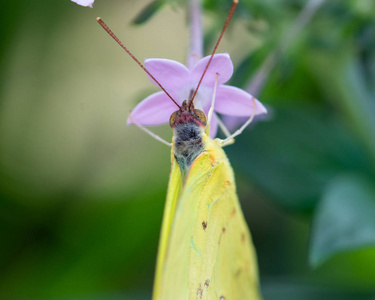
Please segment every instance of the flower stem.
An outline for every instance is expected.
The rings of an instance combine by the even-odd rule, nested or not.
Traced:
[[[190,40],[188,60],[188,69],[192,69],[195,64],[202,58],[203,54],[203,45],[202,22],[202,15],[201,0],[190,0]]]
[[[288,48],[295,40],[296,38],[311,20],[319,8],[324,2],[326,0],[309,0],[294,21],[290,29],[281,39],[280,43],[272,53],[268,55],[256,73],[252,78],[246,88],[248,92],[255,96],[259,95],[264,86],[271,71],[276,64],[279,59],[285,52]]]

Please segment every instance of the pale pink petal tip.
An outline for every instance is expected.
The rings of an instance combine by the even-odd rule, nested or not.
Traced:
[[[94,0],[70,0],[73,2],[77,3],[77,4],[85,7],[89,7],[92,8],[93,6]]]
[[[144,126],[155,126],[164,124],[169,122],[169,119],[173,112],[177,110],[176,106],[168,97],[163,91],[152,94],[142,101],[134,108],[129,117],[127,123],[129,125],[136,123],[140,124]]]
[[[174,94],[186,84],[186,80],[190,77],[190,72],[188,68],[182,64],[176,61],[167,59],[145,59],[145,67],[162,86],[174,96],[177,97]],[[158,86],[151,78],[150,79],[153,83]]]
[[[217,93],[215,105],[215,111],[222,114],[235,116],[242,117],[248,117],[253,114],[255,115],[267,113],[266,109],[256,98],[253,102],[254,97],[245,91],[239,88],[231,86],[219,86],[217,89]]]
[[[234,68],[232,62],[228,53],[222,53],[218,54],[215,54],[207,71],[203,80],[203,84],[213,86],[216,78],[217,73],[219,75],[218,80],[218,85],[226,83],[232,76]],[[194,67],[192,71],[192,76],[197,82],[200,79],[207,65],[207,64],[211,57],[211,54],[201,59]]]

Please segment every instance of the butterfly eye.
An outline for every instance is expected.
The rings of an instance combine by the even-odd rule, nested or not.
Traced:
[[[195,109],[194,112],[198,120],[204,124],[205,126],[207,121],[206,119],[206,116],[204,112],[198,109]]]
[[[175,122],[177,117],[177,113],[180,111],[175,111],[171,116],[169,122],[170,127],[172,127],[172,126]]]

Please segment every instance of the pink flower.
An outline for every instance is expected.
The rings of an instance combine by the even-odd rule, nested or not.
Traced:
[[[207,115],[211,104],[216,75],[219,74],[215,102],[214,111],[220,114],[239,117],[249,117],[254,114],[256,115],[268,112],[263,105],[257,100],[255,100],[255,113],[254,111],[253,96],[241,89],[233,86],[224,85],[231,77],[233,73],[233,64],[228,53],[215,54],[194,100],[195,107],[204,111]],[[190,69],[176,61],[165,59],[147,59],[145,62],[145,67],[161,84],[177,103],[181,105],[184,100],[188,100],[192,90],[195,89],[211,56],[207,56],[200,60]],[[131,113],[132,120],[144,126],[150,126],[161,125],[169,122],[170,115],[179,109],[164,92],[160,91],[149,96],[139,103]],[[217,116],[214,112],[212,119],[210,137],[215,138],[217,131]],[[128,118],[128,125],[133,123]],[[150,80],[156,85],[152,79]]]
[[[73,2],[77,3],[79,5],[87,7],[91,7],[92,9],[94,1],[95,0],[70,0]]]

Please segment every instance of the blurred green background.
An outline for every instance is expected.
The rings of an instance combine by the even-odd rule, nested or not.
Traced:
[[[161,57],[185,62],[189,38],[186,3],[182,1],[96,1],[93,9],[83,8],[69,1],[1,1],[0,79],[0,299],[150,299],[158,238],[170,166],[170,154],[167,147],[151,139],[138,129],[126,126],[127,113],[143,98],[156,90],[139,67],[112,41],[96,23],[95,18],[100,15],[139,59]],[[286,49],[278,58],[257,97],[271,110],[268,119],[253,125],[226,150],[235,170],[239,196],[257,249],[262,289],[265,299],[375,299],[375,2],[371,0],[326,0],[300,34],[283,44],[288,33],[293,32],[295,20],[308,1],[298,0],[242,0],[230,27],[218,52],[229,52],[237,70],[230,84],[245,88],[269,55],[278,49]],[[204,1],[206,55],[210,52],[231,4],[230,0]],[[171,130],[166,126],[154,130],[167,139],[171,138]]]

